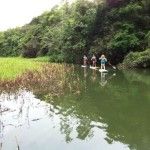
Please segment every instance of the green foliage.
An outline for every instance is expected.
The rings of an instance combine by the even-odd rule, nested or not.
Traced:
[[[111,56],[112,54],[115,58],[116,56],[116,62],[114,63],[122,62],[124,58],[125,55],[131,50],[135,50],[138,46],[140,43],[139,44],[139,39],[137,38],[135,34],[132,34],[128,32],[125,30],[121,31],[119,31],[115,34],[113,39],[108,43],[108,49],[111,49]]]
[[[139,40],[136,36],[135,34],[131,34],[127,32],[123,31],[124,32],[117,32],[114,36],[114,38],[110,41],[109,46],[110,49],[116,49],[114,50],[119,49],[122,51],[124,52],[122,53],[127,53],[128,51],[128,49],[133,49],[133,48],[138,46],[139,44]]]
[[[128,5],[119,9],[118,13],[121,15],[126,16],[128,16],[133,15],[131,16],[138,14],[139,14],[142,9],[142,6],[137,3],[132,3]]]
[[[66,2],[60,7],[54,7],[51,11],[43,13],[42,15],[37,17],[32,20],[30,24],[26,25],[21,28],[12,29],[5,32],[0,32],[0,56],[17,56],[21,55],[25,57],[49,56],[50,61],[59,62],[80,63],[82,58],[83,54],[90,54],[94,53],[96,54],[105,53],[110,61],[115,64],[122,62],[124,58],[129,52],[134,51],[142,51],[146,49],[150,46],[149,30],[150,18],[149,10],[150,6],[149,0],[117,0],[119,1],[113,0],[105,0],[99,1],[95,0],[91,2],[86,0],[76,0],[74,3],[70,4]]]
[[[53,62],[60,63],[64,62],[64,55],[62,54],[53,54],[49,56],[49,62]]]
[[[142,52],[130,52],[126,57],[123,63],[123,64],[125,67],[134,68],[132,67],[141,68],[145,68],[150,67],[150,49],[148,49]]]
[[[150,47],[150,31],[149,31],[146,36],[146,39],[147,43],[149,49]]]
[[[20,44],[19,42],[23,35],[20,31],[20,29],[16,28],[18,29],[15,29],[9,30],[5,32],[0,34],[0,55],[3,56],[18,56],[20,53]]]

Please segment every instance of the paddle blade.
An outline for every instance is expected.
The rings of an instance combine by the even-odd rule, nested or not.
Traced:
[[[117,67],[113,66],[112,65],[113,69],[117,69],[115,68]]]

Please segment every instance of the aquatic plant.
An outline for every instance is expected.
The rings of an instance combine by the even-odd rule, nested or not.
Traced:
[[[0,82],[0,92],[15,93],[21,89],[25,89],[32,92],[38,97],[40,97],[40,95],[44,95],[44,99],[50,100],[63,94],[66,90],[64,89],[68,89],[68,91],[76,93],[80,93],[79,77],[75,76],[74,75],[74,66],[65,64],[56,64],[44,63],[42,64],[41,65],[41,69],[33,70],[28,70],[22,74],[13,79],[1,79]]]

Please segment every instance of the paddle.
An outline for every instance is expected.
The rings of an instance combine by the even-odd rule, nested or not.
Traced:
[[[112,68],[116,70],[116,67],[114,66],[109,62],[109,64]]]

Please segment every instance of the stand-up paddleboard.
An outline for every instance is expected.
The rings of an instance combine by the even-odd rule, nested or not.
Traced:
[[[103,72],[107,73],[109,71],[104,69],[99,69],[99,72]]]
[[[90,69],[98,69],[98,67],[96,67],[90,66]]]
[[[88,66],[82,65],[80,66],[84,68]]]

